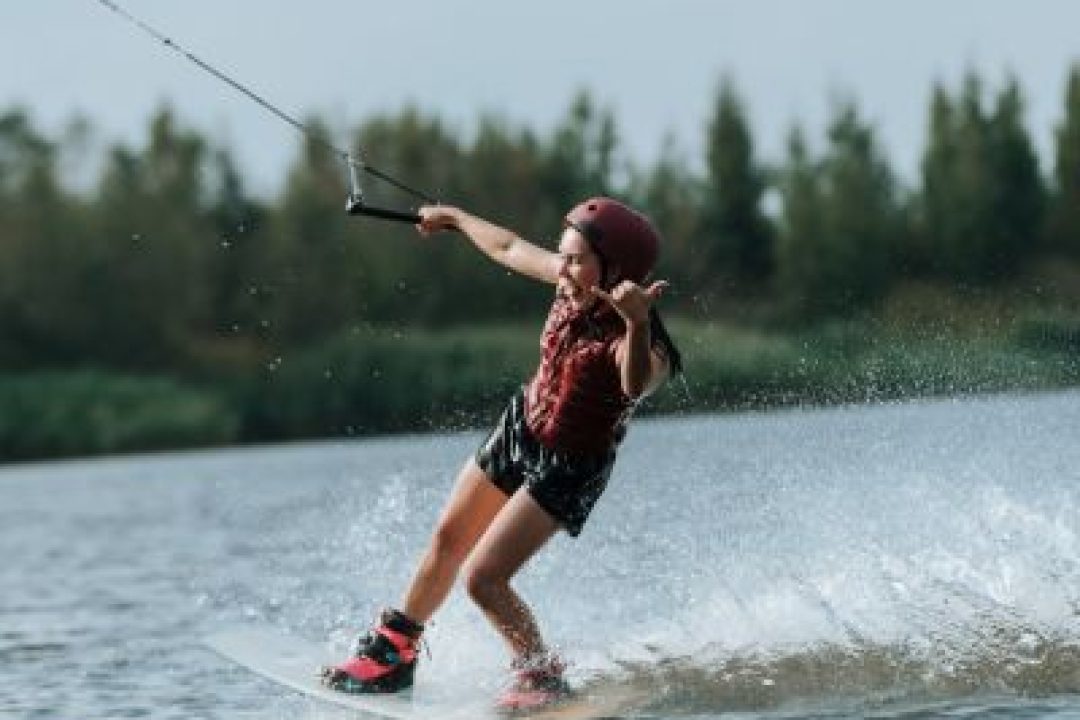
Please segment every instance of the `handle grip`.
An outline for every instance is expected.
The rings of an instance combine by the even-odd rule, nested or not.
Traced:
[[[400,211],[366,205],[361,199],[353,197],[347,201],[346,208],[347,215],[362,215],[372,217],[379,219],[414,224],[420,224],[420,216],[416,213],[412,212]]]

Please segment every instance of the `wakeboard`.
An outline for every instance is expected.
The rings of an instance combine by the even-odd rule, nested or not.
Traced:
[[[531,720],[596,720],[602,718],[616,718],[644,700],[640,695],[625,688],[591,688],[555,705],[538,710],[506,712],[497,710],[491,699],[466,696],[421,681],[412,689],[404,693],[385,695],[360,695],[336,691],[322,685],[320,669],[338,661],[329,647],[269,629],[246,628],[218,633],[205,638],[205,645],[219,655],[264,678],[303,695],[338,707],[389,720],[503,720],[507,718]]]

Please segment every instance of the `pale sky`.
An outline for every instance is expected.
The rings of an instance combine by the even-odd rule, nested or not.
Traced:
[[[115,0],[190,51],[294,115],[318,112],[340,128],[353,127],[364,117],[413,103],[468,132],[482,110],[545,133],[563,116],[575,90],[584,86],[616,113],[627,154],[639,164],[654,161],[666,133],[673,133],[687,156],[697,157],[717,82],[724,72],[734,78],[747,103],[760,157],[780,161],[788,129],[798,119],[819,148],[831,96],[850,95],[877,128],[895,169],[913,178],[924,141],[928,97],[935,78],[955,89],[967,68],[976,68],[994,92],[1011,70],[1027,92],[1028,122],[1048,173],[1053,130],[1061,118],[1065,77],[1072,62],[1080,61],[1080,3],[1076,0],[655,0],[546,0],[542,2],[419,0],[388,2],[329,0],[235,2],[204,0]],[[104,8],[95,0],[7,0],[0,16],[0,111],[18,105],[30,109],[36,125],[52,135],[77,111],[89,116],[105,140],[142,145],[151,113],[167,98],[184,122],[231,146],[251,187],[264,193],[278,189],[298,145],[296,131]]]

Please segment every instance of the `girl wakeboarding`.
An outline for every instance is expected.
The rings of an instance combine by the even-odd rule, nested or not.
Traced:
[[[463,468],[399,609],[384,610],[379,624],[358,640],[354,655],[324,673],[324,683],[337,690],[358,693],[395,692],[412,686],[422,628],[445,599],[463,566],[467,591],[509,645],[516,682],[498,699],[497,707],[514,710],[540,707],[567,695],[562,661],[547,648],[528,605],[510,588],[510,580],[560,527],[576,538],[606,485],[633,408],[668,376],[681,369],[680,356],[653,306],[667,285],[661,281],[645,286],[658,257],[660,236],[648,218],[616,200],[601,197],[585,201],[568,212],[556,253],[530,243],[510,231],[454,207],[428,204],[417,214],[368,205],[358,184],[361,171],[431,204],[435,200],[335,145],[243,84],[212,66],[111,0],[95,1],[304,134],[308,140],[339,157],[349,172],[348,214],[416,223],[421,234],[457,229],[493,260],[518,273],[556,286],[555,298],[541,336],[541,363],[529,383],[513,396],[493,431]]]
[[[518,571],[560,528],[576,538],[607,483],[627,424],[636,405],[682,366],[679,354],[653,307],[668,283],[649,279],[659,254],[660,235],[647,217],[617,200],[601,197],[582,202],[567,213],[556,252],[527,242],[512,231],[450,206],[427,206],[420,209],[418,231],[425,236],[445,230],[460,230],[482,253],[514,272],[555,286],[555,297],[542,332],[540,364],[530,381],[512,397],[493,430],[461,470],[427,548],[398,608],[384,610],[377,626],[360,638],[351,657],[323,672],[326,686],[349,693],[395,692],[412,686],[423,627],[445,600],[460,572],[467,592],[509,646],[514,681],[495,702],[500,710],[529,710],[565,699],[570,690],[563,677],[564,663],[545,643],[532,611],[509,584]]]

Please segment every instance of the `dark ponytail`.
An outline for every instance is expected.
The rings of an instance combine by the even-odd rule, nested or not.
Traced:
[[[668,361],[671,376],[682,374],[683,368],[681,354],[667,330],[656,307],[652,306],[649,311],[650,319],[650,334],[653,345],[659,349]]]

